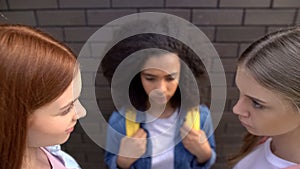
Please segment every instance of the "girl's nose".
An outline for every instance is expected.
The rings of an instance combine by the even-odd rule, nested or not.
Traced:
[[[78,99],[74,104],[75,105],[76,117],[78,119],[82,118],[86,116],[86,110],[82,105]]]
[[[247,117],[249,116],[249,111],[247,109],[247,104],[245,104],[244,100],[241,98],[239,98],[238,102],[234,105],[233,109],[233,113],[240,116]]]
[[[160,80],[158,83],[157,89],[159,89],[162,93],[163,91],[163,93],[167,91],[167,84],[164,80]]]

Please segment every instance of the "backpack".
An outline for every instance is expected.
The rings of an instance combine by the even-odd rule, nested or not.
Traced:
[[[137,131],[140,127],[140,123],[136,122],[136,111],[134,111],[131,109],[127,109],[126,114],[126,120],[125,124],[126,128],[126,135],[127,137],[131,137],[133,134],[137,132]],[[199,108],[197,107],[192,107],[187,113],[185,119],[185,123],[190,127],[196,130],[200,130],[200,115]]]

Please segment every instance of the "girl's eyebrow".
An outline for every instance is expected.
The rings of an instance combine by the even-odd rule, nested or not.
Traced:
[[[266,104],[266,102],[251,96],[247,95],[244,95],[247,97],[257,102],[264,104]]]
[[[149,73],[142,72],[142,75],[147,76],[151,76],[155,77],[157,76]],[[175,76],[179,73],[178,72],[174,72],[172,73],[165,76]]]
[[[68,107],[72,104],[77,100],[80,98],[78,96],[77,98],[70,102],[66,105],[60,108],[60,110],[62,110]]]

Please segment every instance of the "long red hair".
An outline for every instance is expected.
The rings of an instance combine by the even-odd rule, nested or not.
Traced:
[[[0,169],[20,169],[22,165],[24,155],[27,142],[28,118],[32,112],[40,107],[53,101],[61,95],[71,83],[74,76],[74,72],[78,69],[75,56],[70,49],[48,35],[32,27],[19,25],[0,25],[0,134]]]

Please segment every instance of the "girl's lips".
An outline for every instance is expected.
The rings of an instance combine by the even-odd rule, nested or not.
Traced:
[[[247,124],[240,120],[241,123],[244,127],[249,128],[253,128],[251,126]]]
[[[74,129],[74,127],[72,127],[66,130],[67,133],[71,133]]]

